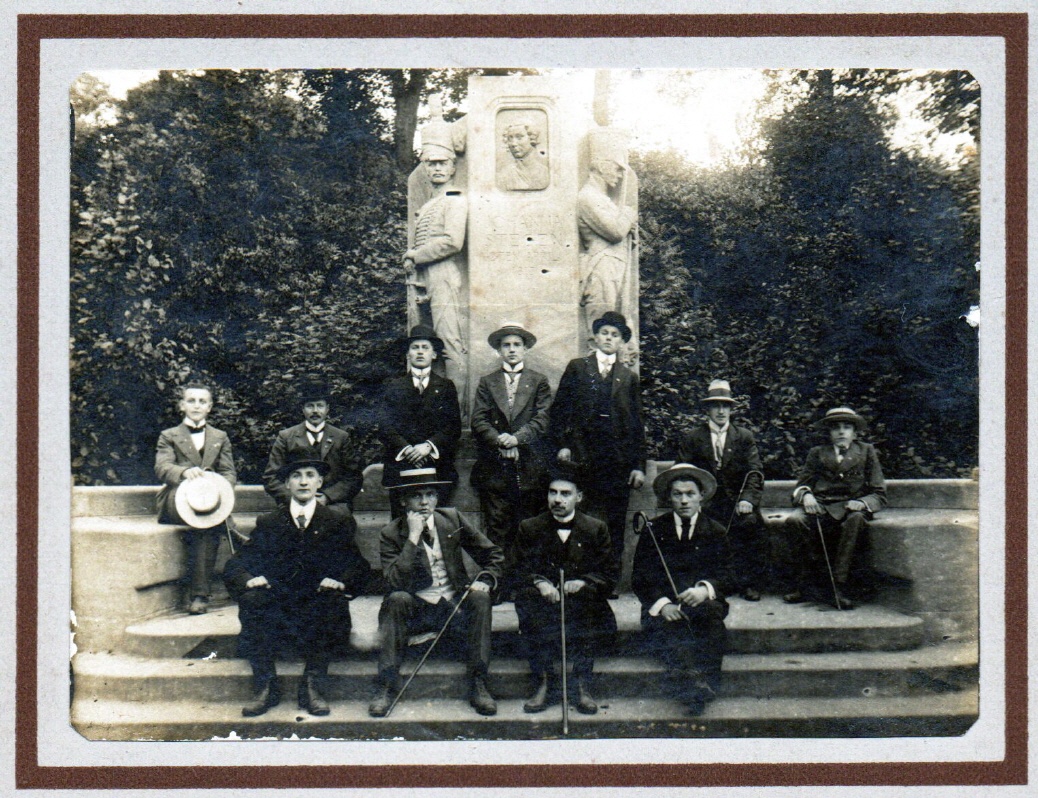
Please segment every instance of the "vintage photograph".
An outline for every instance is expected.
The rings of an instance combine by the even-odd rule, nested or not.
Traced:
[[[472,740],[957,737],[979,717],[980,85],[969,71],[890,69],[557,69],[527,68],[110,70],[82,73],[70,87],[69,355],[72,475],[70,724],[88,741],[182,741],[223,739]]]

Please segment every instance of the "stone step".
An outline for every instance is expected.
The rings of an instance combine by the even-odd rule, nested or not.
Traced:
[[[726,621],[729,631],[729,648],[734,653],[760,653],[880,650],[896,651],[917,648],[922,642],[923,625],[921,619],[874,605],[864,605],[852,611],[839,611],[823,605],[808,604],[788,605],[775,596],[764,596],[760,602],[748,602],[739,597],[730,599],[730,613]],[[124,652],[146,657],[181,657],[197,649],[200,657],[215,651],[218,656],[233,656],[235,638],[240,631],[235,604],[213,607],[206,615],[192,616],[180,611],[130,625],[124,635]],[[352,628],[351,643],[358,653],[371,652],[377,648],[377,615],[382,597],[364,596],[351,601]],[[514,605],[507,603],[493,609],[494,650],[498,656],[523,656]],[[640,605],[632,593],[611,602],[620,633],[620,652],[637,653],[640,640]]]
[[[725,657],[721,696],[767,698],[795,696],[833,697],[914,695],[929,692],[955,692],[977,682],[977,646],[957,644],[925,647],[905,652],[853,652],[810,654],[731,654]],[[73,659],[76,701],[227,701],[243,705],[251,694],[251,668],[242,659],[149,659],[113,654],[79,654]],[[665,696],[664,669],[656,660],[644,657],[603,657],[595,663],[595,695],[658,698]],[[409,687],[407,695],[410,699],[465,698],[465,667],[461,662],[430,658]],[[333,662],[323,693],[330,700],[369,701],[377,668],[374,658]],[[497,698],[518,699],[527,697],[531,689],[529,670],[524,659],[494,659],[489,684]],[[286,693],[293,696],[303,666],[298,660],[277,664]],[[404,665],[403,674],[406,679],[419,659],[417,650]]]
[[[71,721],[79,732],[90,740],[236,740],[246,738],[386,740],[537,740],[562,738],[561,707],[555,706],[535,716],[523,712],[521,698],[501,700],[496,717],[480,717],[464,701],[453,699],[403,700],[388,719],[369,718],[364,701],[331,701],[331,714],[319,719],[297,709],[293,694],[288,694],[281,704],[259,718],[242,718],[238,703],[193,701],[136,702],[122,701],[75,701]],[[700,717],[688,718],[682,705],[669,699],[600,697],[600,711],[591,717],[570,711],[568,739],[671,737],[875,737],[963,735],[978,715],[978,690],[972,687],[956,692],[900,696],[757,698],[718,698]]]

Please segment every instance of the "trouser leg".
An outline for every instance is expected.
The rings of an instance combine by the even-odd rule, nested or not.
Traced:
[[[252,668],[254,687],[257,690],[275,676],[275,659],[280,641],[282,627],[281,608],[270,590],[259,588],[244,591],[238,599],[238,613],[241,629],[237,642],[238,654],[248,660]]]
[[[630,491],[625,479],[606,485],[588,487],[585,491],[584,511],[603,521],[608,525],[613,559],[617,564],[622,564],[626,529],[627,512]],[[618,579],[620,570],[618,566],[617,571]]]
[[[768,568],[770,560],[770,547],[766,538],[764,525],[756,512],[743,515],[735,514],[729,532],[729,538],[737,586],[741,590],[752,588],[762,590],[768,582]]]
[[[301,614],[301,625],[303,632],[300,636],[304,657],[304,674],[314,676],[323,676],[327,674],[329,665],[336,654],[341,654],[348,644],[351,628],[350,602],[343,592],[336,591],[322,591],[307,603],[307,607]]]
[[[844,518],[840,524],[839,538],[833,568],[835,581],[841,585],[847,582],[851,566],[859,539],[867,527],[867,521],[865,515],[860,512],[851,512]]]
[[[492,604],[489,592],[471,591],[459,613],[466,627],[467,643],[467,665],[470,676],[485,676],[488,672],[491,650]]]
[[[408,623],[415,609],[417,599],[411,594],[405,591],[393,591],[384,598],[379,613],[379,628],[378,633],[380,644],[378,674],[378,682],[391,687],[395,686],[399,678],[399,673],[408,639]]]
[[[210,584],[214,569],[220,537],[226,533],[226,525],[222,523],[217,526],[205,529],[193,529],[188,533],[189,563],[189,593],[190,597],[199,596],[210,598]]]
[[[559,629],[560,624],[557,606],[551,604],[533,587],[525,587],[516,594],[515,607],[519,620],[520,633],[525,643],[526,652],[531,671],[537,678],[550,673],[558,649]]]

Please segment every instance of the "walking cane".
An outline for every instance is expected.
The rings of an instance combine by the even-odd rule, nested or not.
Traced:
[[[816,514],[815,518],[816,522],[816,526],[819,536],[830,580],[833,591],[835,607],[839,610],[843,610],[837,589],[828,553],[820,520]]]
[[[471,583],[461,597],[428,648],[423,655],[416,666],[403,685],[390,705],[384,717],[388,717],[410,684],[417,675],[466,599],[471,591]],[[479,576],[490,573],[484,570],[479,572],[473,580],[473,585]]]
[[[728,533],[736,515],[739,498],[746,487],[749,477],[754,474],[759,475],[763,484],[764,474],[758,470],[749,470],[746,475],[739,490],[731,515],[725,529],[726,537]]]
[[[564,569],[560,567],[559,571],[560,607],[561,647],[562,693],[563,734],[568,736],[568,709],[567,669],[566,640],[565,599],[565,580]]]
[[[691,620],[685,614],[681,604],[676,585],[654,533],[654,529],[644,512],[638,511],[633,518],[633,527],[635,534],[640,535],[644,529],[648,529],[651,538],[655,547],[669,584],[684,619],[691,630]]]

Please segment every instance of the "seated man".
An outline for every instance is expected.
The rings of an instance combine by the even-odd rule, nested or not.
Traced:
[[[275,669],[276,654],[287,647],[301,653],[305,659],[304,674],[299,686],[298,705],[313,715],[329,715],[329,706],[318,691],[318,682],[326,676],[331,657],[348,643],[351,627],[349,600],[359,591],[369,570],[354,541],[356,525],[352,518],[334,514],[316,500],[329,466],[321,460],[302,459],[284,465],[277,476],[290,490],[290,502],[271,513],[261,515],[248,542],[228,561],[223,574],[230,594],[237,601],[241,631],[238,641],[238,653],[249,660],[253,672],[254,700],[242,709],[243,716],[259,716],[280,702],[281,692]]]
[[[329,392],[321,386],[309,385],[304,388],[301,408],[304,421],[279,432],[273,444],[263,478],[265,490],[280,504],[288,504],[291,498],[287,485],[277,476],[284,463],[304,458],[324,461],[329,467],[321,490],[316,497],[317,501],[328,508],[333,514],[351,516],[353,500],[362,488],[363,479],[359,453],[349,433],[327,423],[330,407]]]
[[[682,433],[677,461],[700,465],[716,478],[717,489],[709,503],[704,502],[704,511],[727,530],[733,561],[734,590],[741,590],[745,600],[758,601],[768,579],[771,560],[768,540],[760,507],[764,483],[761,460],[752,430],[732,422],[731,413],[735,402],[727,380],[713,380],[701,402],[705,408],[707,420]]]
[[[230,441],[226,433],[206,423],[213,406],[212,389],[205,383],[189,382],[180,389],[179,411],[185,415],[180,425],[162,431],[157,443],[154,470],[157,477],[163,484],[157,496],[158,518],[160,523],[181,524],[186,522],[177,509],[178,487],[185,482],[201,478],[208,472],[213,471],[223,477],[233,487],[236,483],[236,470]],[[189,614],[202,614],[207,611],[210,594],[210,582],[214,571],[220,536],[227,533],[228,520],[210,526],[192,529],[188,542],[189,582],[188,586]]]
[[[578,511],[578,505],[583,497],[576,468],[569,464],[560,463],[555,465],[547,489],[548,512],[523,521],[520,525],[515,547],[517,592],[515,602],[522,637],[526,640],[531,671],[537,683],[536,691],[523,707],[529,714],[543,711],[548,705],[555,658],[561,647],[560,591],[565,593],[567,653],[575,679],[575,707],[584,714],[595,714],[598,708],[590,689],[594,658],[616,636],[616,621],[608,601],[617,580],[617,562],[611,547],[609,529],[605,522]]]
[[[457,604],[465,601],[452,623],[451,631],[464,630],[466,639],[470,705],[483,715],[494,715],[498,707],[486,684],[491,650],[492,589],[496,587],[504,559],[501,549],[470,524],[457,510],[450,508],[437,509],[438,491],[444,484],[433,467],[402,470],[391,494],[404,512],[381,530],[380,553],[383,577],[389,590],[380,607],[378,632],[380,647],[376,694],[368,709],[372,717],[385,717],[399,689],[399,673],[410,635],[441,630]],[[467,553],[482,570],[474,581],[469,582],[462,554]],[[442,642],[450,652],[459,648],[456,642],[445,637]]]
[[[660,506],[669,506],[670,511],[652,520],[652,529],[643,530],[636,550],[632,575],[632,587],[642,605],[641,620],[649,652],[662,660],[668,670],[667,677],[669,690],[688,707],[690,715],[700,715],[720,686],[722,658],[725,652],[727,636],[724,620],[729,611],[725,596],[731,581],[729,545],[723,527],[700,510],[702,502],[710,500],[717,483],[708,471],[680,462],[659,475],[653,484]]]
[[[845,594],[855,552],[866,531],[869,519],[886,504],[885,481],[874,445],[856,440],[865,425],[865,420],[848,407],[837,407],[827,412],[819,425],[828,429],[830,443],[810,449],[791,499],[794,505],[801,505],[787,521],[786,527],[794,546],[800,551],[798,587],[783,598],[788,604],[807,600],[820,600],[843,609],[854,609],[854,604]]]

